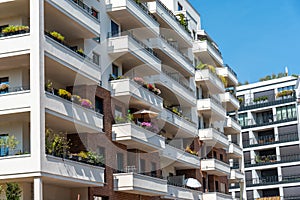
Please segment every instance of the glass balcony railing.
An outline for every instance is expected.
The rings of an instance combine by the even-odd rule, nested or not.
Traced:
[[[245,158],[244,164],[245,162],[245,167],[254,167],[258,166],[271,165],[281,163],[286,163],[300,161],[300,154],[292,154],[288,155],[280,155],[282,156],[276,155],[263,155],[261,156],[257,155],[255,159],[247,160]]]
[[[278,119],[276,115],[272,116],[268,118],[260,119],[258,120],[257,118],[256,120],[252,119],[239,120],[239,122],[242,127],[242,129],[252,128],[256,127],[272,125],[282,123],[293,121],[297,120],[297,117],[295,113],[290,116],[283,119]]]
[[[99,17],[99,15],[98,11],[97,11],[92,8],[91,8],[84,3],[83,2],[82,0],[67,0],[73,3],[86,13],[90,15],[96,19],[100,18]]]
[[[159,58],[156,52],[154,52],[154,50],[138,39],[131,33],[130,32],[126,32],[122,33],[118,32],[115,33],[109,32],[107,36],[107,38],[115,38],[125,36],[127,36],[133,40],[137,43],[150,54],[155,57],[159,60]]]
[[[246,181],[247,188],[248,187],[258,186],[265,185],[271,185],[280,183],[279,178],[277,175],[275,176],[268,176],[257,178],[253,178],[250,180]]]
[[[73,47],[63,41],[59,40],[48,32],[45,32],[45,36],[50,38],[59,44],[64,46],[65,47],[69,50],[75,53],[82,58],[82,59],[87,60],[90,62],[97,64],[93,59],[89,57],[85,54],[81,51],[83,50],[78,49],[78,47],[77,46]]]
[[[275,100],[273,101],[267,101],[269,100],[259,102],[255,102],[251,101],[250,103],[246,104],[241,104],[240,107],[239,111],[242,111],[254,109],[265,107],[287,103],[296,101],[296,97],[294,96],[287,96],[286,98],[276,99],[274,96]]]
[[[267,145],[271,144],[282,143],[288,142],[295,141],[299,140],[298,134],[297,132],[294,132],[290,133],[280,134],[278,140],[276,140],[274,136],[266,136],[255,138],[250,138],[250,140],[243,140],[243,146],[244,148],[251,147]]]

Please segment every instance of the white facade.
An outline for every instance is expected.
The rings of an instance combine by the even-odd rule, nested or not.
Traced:
[[[226,116],[227,112],[237,112],[239,107],[235,94],[238,81],[236,75],[229,66],[224,65],[221,53],[217,45],[201,27],[200,15],[187,0],[151,0],[147,1],[125,0],[50,0],[40,1],[20,0],[0,3],[0,31],[4,30],[8,26],[29,26],[21,31],[7,33],[3,32],[0,36],[0,119],[0,139],[14,136],[19,143],[4,155],[2,147],[0,154],[0,183],[17,182],[22,190],[22,200],[61,199],[89,199],[89,187],[101,187],[106,184],[105,169],[102,165],[91,165],[78,158],[79,152],[72,152],[66,156],[66,150],[58,156],[48,150],[47,135],[49,128],[56,133],[62,133],[64,139],[68,139],[77,134],[92,135],[97,138],[104,134],[105,118],[96,107],[97,101],[90,88],[98,86],[110,91],[112,100],[111,112],[115,118],[110,140],[124,146],[130,152],[138,151],[134,160],[129,153],[125,164],[116,158],[117,171],[112,176],[115,192],[151,196],[159,196],[163,199],[188,199],[192,200],[226,199],[237,198],[236,193],[227,194],[229,186],[236,183],[241,185],[240,195],[243,196],[243,185],[241,165],[232,173],[234,162],[242,163],[240,127],[233,118]],[[143,111],[151,111],[154,116],[150,121],[142,121],[141,117],[128,118],[128,110],[136,112]],[[197,178],[203,187],[197,191],[186,187],[184,182],[185,178]],[[158,154],[158,159],[151,163],[142,159],[142,153],[154,153]],[[157,125],[158,131],[144,128],[143,122]],[[71,96],[70,91],[81,94],[82,101],[76,103],[76,96]],[[153,176],[152,171],[160,171],[162,179]],[[86,145],[86,151],[100,151]],[[207,64],[213,68],[198,68],[202,64]],[[151,176],[144,171],[151,165]],[[79,144],[69,144],[71,151]],[[147,84],[139,82],[142,78]],[[87,105],[90,99],[92,106]]]
[[[239,121],[242,126],[242,134],[245,169],[246,189],[247,199],[258,199],[270,197],[281,199],[291,199],[299,196],[299,183],[297,180],[297,172],[299,168],[299,130],[296,98],[297,88],[296,86],[297,78],[290,76],[241,86],[237,90],[237,95],[242,103],[239,113]]]

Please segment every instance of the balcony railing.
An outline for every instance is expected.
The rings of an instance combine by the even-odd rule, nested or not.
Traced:
[[[177,52],[181,55],[184,60],[192,65],[193,65],[193,62],[185,55],[173,44],[169,41],[162,35],[160,35],[160,38],[164,41]]]
[[[276,176],[268,176],[257,178],[252,178],[252,180],[246,181],[247,188],[248,187],[258,186],[267,185],[271,185],[281,183],[279,182],[279,178],[276,174]]]
[[[259,103],[254,103],[252,100],[251,103],[245,104],[241,104],[239,111],[242,111],[254,109],[265,107],[277,105],[291,102],[295,102],[296,101],[296,97],[294,96],[289,96],[285,99],[275,99],[274,101],[270,101]]]
[[[82,10],[96,19],[100,18],[99,17],[99,13],[95,10],[91,8],[82,2],[82,0],[67,0],[73,3],[77,6]]]
[[[229,187],[229,189],[233,189],[240,188],[240,184],[238,183],[233,183],[235,184],[230,184]]]
[[[151,13],[147,7],[142,4],[139,0],[129,0],[136,3],[141,9],[142,10],[154,20],[157,21],[157,18]]]
[[[191,32],[191,31],[182,24],[180,22],[176,15],[174,15],[174,13],[165,6],[160,0],[156,0],[157,3],[162,6],[171,17],[188,33],[189,36]]]
[[[45,35],[53,40],[59,44],[64,46],[65,47],[69,50],[70,50],[75,53],[82,58],[82,59],[87,60],[90,62],[97,64],[96,61],[86,55],[78,50],[77,47],[73,47],[64,42],[60,41],[56,38],[52,36],[49,32],[45,32]]]
[[[234,162],[231,166],[230,168],[233,169],[240,169],[240,165],[241,164],[237,163]]]
[[[257,178],[252,178],[252,180],[246,181],[247,186],[249,187],[258,186],[267,185],[282,184],[289,183],[300,182],[300,174],[296,174],[298,175],[292,175],[284,176],[286,175],[280,176],[268,176]]]
[[[115,169],[114,168],[113,173],[132,173],[139,174],[147,176],[156,178],[163,179],[163,177],[158,173],[156,172],[158,171],[146,172],[139,172],[138,168],[134,165],[130,166],[123,167],[125,168],[123,169]]]
[[[281,143],[290,142],[299,140],[298,133],[296,132],[292,132],[294,133],[290,133],[280,134],[279,136],[279,140],[277,141],[275,141],[275,137],[273,136],[268,136],[258,137],[258,139],[254,138],[250,138],[250,140],[243,140],[243,144],[244,148],[251,147],[261,146],[265,145]]]
[[[245,119],[247,120],[243,122],[245,123],[240,123],[242,127],[242,129],[252,128],[262,126],[274,125],[275,124],[283,123],[297,120],[296,114],[294,114],[292,115],[296,117],[285,118],[287,119],[282,119],[278,120],[276,115],[275,115],[267,120],[263,120],[260,122],[256,120],[256,121],[253,119]]]
[[[0,39],[2,37],[6,37],[11,36],[23,34],[30,33],[30,29],[26,30],[16,31],[15,32],[5,33],[0,32]]]
[[[290,155],[283,155],[281,156],[277,155],[258,156],[260,157],[257,156],[256,159],[246,160],[245,161],[245,167],[253,167],[260,166],[277,164],[282,163],[286,163],[300,161],[300,154],[292,154]]]
[[[47,94],[50,94],[58,97],[63,100],[68,101],[71,103],[73,103],[79,105],[81,107],[83,108],[81,109],[87,109],[95,112],[96,114],[101,116],[102,118],[102,114],[101,114],[99,109],[94,108],[92,105],[91,107],[83,106],[85,105],[79,102],[76,101],[78,100],[74,100],[71,98],[65,98],[61,97],[58,93],[58,90],[57,89],[53,89],[53,91],[52,92],[46,91]]]
[[[0,85],[0,95],[11,93],[26,91],[29,91],[30,89],[30,87],[29,86],[25,86],[11,87],[8,85],[7,84],[8,88],[4,89],[1,89],[1,83]]]
[[[237,73],[228,65],[226,64],[223,66],[228,68],[228,72],[229,70],[237,79]]]
[[[138,39],[130,32],[122,33],[119,32],[115,33],[108,32],[107,38],[114,38],[123,36],[127,36],[133,40],[137,43],[144,49],[149,53],[155,57],[160,60],[156,52],[154,52],[154,50]]]
[[[177,82],[186,89],[190,91],[190,92],[194,92],[195,91],[191,89],[187,84],[180,80],[180,79],[177,75],[179,74],[177,73],[169,72],[164,68],[162,68],[162,72],[169,77]]]

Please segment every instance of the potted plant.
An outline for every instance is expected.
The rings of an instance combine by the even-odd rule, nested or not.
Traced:
[[[1,84],[0,85],[0,94],[3,93],[1,94],[5,93],[8,93],[9,85],[7,83],[3,83]]]
[[[58,94],[59,96],[67,100],[71,100],[71,93],[64,89],[59,89]]]
[[[12,136],[8,136],[5,138],[1,138],[0,141],[0,157],[7,156],[9,155],[9,150],[13,150],[17,148],[16,147],[19,143],[15,136],[13,134]]]
[[[22,191],[18,183],[6,183],[6,191],[5,189],[6,195],[6,200],[20,200],[22,195],[21,196],[22,192]]]
[[[142,85],[143,86],[145,82],[143,79],[143,78],[138,77],[134,77],[133,80],[140,85]]]
[[[72,102],[80,105],[82,100],[80,96],[78,95],[71,95],[71,100]]]
[[[103,156],[101,156],[95,153],[96,152],[88,151],[87,154],[87,162],[90,164],[96,165],[98,166],[102,164],[104,164],[104,160]]]
[[[76,51],[80,56],[85,57],[87,56],[84,54],[84,50],[81,48],[77,49]]]
[[[78,155],[78,160],[80,161],[87,162],[88,158],[88,156],[87,152],[83,151],[82,151],[76,155]]]
[[[93,107],[92,102],[90,100],[86,99],[82,99],[81,102],[81,106],[85,107],[86,108],[92,109]]]
[[[53,156],[66,158],[69,152],[70,146],[69,147],[70,142],[63,133],[54,133],[54,131],[50,129],[46,129],[45,137],[45,141],[46,153]]]
[[[55,31],[51,31],[53,32],[50,32],[50,34],[54,40],[55,40],[60,43],[63,43],[65,39],[65,37],[61,34]]]
[[[54,90],[53,88],[53,84],[52,81],[48,80],[46,84],[45,85],[45,89],[48,93],[49,92],[53,94]]]

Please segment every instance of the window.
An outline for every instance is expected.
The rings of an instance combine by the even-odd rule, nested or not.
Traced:
[[[224,159],[222,154],[220,154],[220,161],[223,161]]]
[[[213,151],[213,158],[217,158],[217,154],[216,151]]]
[[[99,98],[100,97],[95,97],[95,108],[96,112],[98,112],[102,114],[103,114],[103,99]]]
[[[238,119],[240,125],[243,126],[247,126],[248,124],[248,120],[247,113],[242,113],[244,114],[239,114]]]
[[[99,147],[98,150],[99,155],[103,157],[103,158],[105,164],[105,148],[103,147]]]
[[[112,64],[112,74],[116,77],[120,76],[119,75],[119,67],[114,64]]]
[[[91,8],[91,12],[92,16],[94,16],[97,20],[98,18],[98,14],[99,12],[93,8]]]
[[[156,177],[156,175],[157,167],[155,162],[151,162],[151,175],[152,177]]]
[[[182,11],[183,10],[183,6],[178,2],[178,11]]]
[[[278,88],[278,92],[281,92],[287,90],[294,90],[295,85],[294,87],[294,85],[290,86],[289,86]]]
[[[279,107],[276,109],[276,112],[277,120],[282,120],[291,119],[296,117],[296,109],[295,105],[291,105],[287,106]]]
[[[215,191],[218,192],[219,192],[219,182],[217,181],[215,181]]]
[[[117,153],[117,168],[118,172],[123,172],[124,170],[124,155],[121,153]]]
[[[140,173],[143,174],[144,174],[146,170],[146,166],[145,161],[144,159],[140,159]]]
[[[111,35],[112,37],[116,37],[119,36],[119,25],[113,21],[111,21]]]
[[[115,105],[115,117],[122,117],[123,116],[122,109],[120,106]]]
[[[99,65],[100,61],[100,57],[97,53],[93,52],[93,63],[96,63],[94,64]]]

